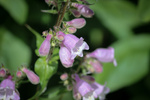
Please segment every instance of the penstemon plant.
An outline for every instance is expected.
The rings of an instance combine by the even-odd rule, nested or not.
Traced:
[[[47,85],[53,75],[59,73],[57,70],[59,59],[63,66],[69,70],[68,72],[61,73],[60,78],[63,84],[60,84],[64,87],[59,94],[61,94],[61,92],[72,91],[73,95],[72,95],[75,100],[92,100],[96,99],[103,100],[105,99],[105,95],[109,93],[109,89],[106,84],[102,85],[96,82],[92,74],[97,73],[103,73],[103,67],[101,62],[112,62],[117,67],[117,63],[114,56],[114,50],[112,47],[104,48],[99,48],[92,52],[82,52],[85,50],[89,50],[89,46],[82,37],[78,38],[75,34],[79,28],[80,29],[86,25],[86,20],[83,18],[79,18],[81,15],[86,18],[92,18],[94,12],[89,8],[90,4],[85,0],[44,0],[52,10],[41,10],[46,13],[59,14],[55,25],[47,31],[43,31],[42,36],[35,31],[30,26],[26,25],[28,29],[34,33],[37,40],[36,44],[38,48],[34,51],[39,57],[35,64],[35,71],[37,75],[32,71],[27,68],[28,67],[23,66],[16,71],[16,74],[12,74],[8,69],[4,68],[3,64],[0,70],[0,75],[3,79],[0,85],[0,99],[8,100],[12,99],[13,100],[20,100],[19,92],[17,90],[20,84],[26,82],[21,80],[24,78],[22,77],[27,76],[28,80],[33,84],[39,84],[37,91],[34,96],[29,99],[30,100],[38,99],[47,89]],[[66,13],[72,14],[75,18],[71,20],[67,21],[63,20]]]

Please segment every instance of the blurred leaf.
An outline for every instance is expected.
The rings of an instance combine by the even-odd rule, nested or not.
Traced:
[[[28,7],[25,1],[23,0],[0,0],[0,5],[5,8],[14,19],[14,20],[20,24],[26,23],[25,22],[27,17],[28,11]]]
[[[139,19],[145,22],[146,22],[150,21],[150,0],[137,0],[139,1],[138,4],[138,9]]]
[[[29,47],[22,41],[16,37],[12,35],[12,33],[8,31],[8,30],[4,28],[0,28],[0,63],[2,63],[6,66],[5,67],[9,68],[9,69],[14,71],[17,70],[18,67],[24,64],[26,65],[30,65],[29,64],[31,60],[31,51]]]
[[[36,42],[37,50],[36,48],[35,52],[38,57],[39,53],[38,51],[41,45],[44,40],[41,35],[28,25],[25,26],[36,36]]]
[[[56,10],[41,10],[42,12],[47,13],[53,14],[57,14],[59,12]]]
[[[66,92],[66,87],[65,87],[61,85],[62,86],[51,87],[53,88],[47,89],[47,91],[43,94],[43,98],[44,97],[51,99],[57,97],[59,95],[64,94],[62,93]]]
[[[100,0],[96,2],[95,5],[91,6],[91,7],[95,12],[95,14],[104,25],[109,28],[112,33],[113,31],[113,34],[118,38],[122,38],[120,39],[132,36],[133,34],[132,30],[130,29],[134,28],[132,27],[138,23],[137,17],[136,10],[135,6],[131,3],[127,1],[121,0],[120,1],[116,0],[110,1],[112,0]]]
[[[112,90],[110,91],[114,91],[121,88],[132,84],[138,81],[139,80],[148,73],[148,62],[149,58],[148,57],[148,53],[150,49],[150,35],[138,35],[140,36],[136,36],[133,38],[128,39],[124,40],[121,41],[121,40],[113,44],[112,47],[116,48],[115,49],[115,57],[117,61],[118,65],[117,67],[113,67],[113,64],[109,63],[107,63],[103,64],[104,68],[104,69],[103,73],[99,74],[96,74],[95,77],[98,82],[101,83],[107,82],[107,86]]]
[[[95,48],[100,47],[101,44],[103,40],[103,34],[101,30],[99,29],[94,29],[92,30],[91,31],[89,35],[90,39],[90,41],[91,45]],[[93,44],[95,45],[92,45]]]

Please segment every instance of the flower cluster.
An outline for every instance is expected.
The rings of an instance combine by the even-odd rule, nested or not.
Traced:
[[[17,87],[20,80],[21,82],[25,75],[26,76],[27,76],[29,80],[32,84],[38,84],[40,81],[38,76],[33,72],[25,67],[22,67],[19,69],[18,70],[14,76],[14,73],[10,73],[12,72],[8,70],[10,69],[5,68],[3,64],[0,69],[0,77],[4,79],[3,80],[0,84],[0,100],[20,100],[19,92],[18,92],[16,88],[17,88],[16,85]]]
[[[104,70],[103,69],[102,63],[111,62],[113,62],[114,66],[117,66],[117,63],[114,57],[114,48],[110,47],[106,48],[99,48],[94,51],[90,53],[83,54],[84,49],[85,50],[89,50],[89,45],[84,41],[83,36],[79,38],[72,33],[77,33],[77,29],[79,29],[83,28],[86,24],[86,20],[83,18],[76,18],[69,21],[62,21],[63,17],[62,16],[64,15],[61,15],[62,19],[57,19],[62,22],[57,23],[55,27],[54,25],[54,30],[50,29],[49,31],[44,31],[43,34],[46,37],[39,49],[39,56],[44,56],[48,58],[51,54],[51,48],[55,48],[56,46],[60,47],[59,52],[59,57],[62,64],[65,68],[69,68],[74,66],[74,63],[79,56],[81,61],[77,62],[79,63],[77,70],[71,71],[71,73],[65,73],[60,76],[60,78],[63,82],[66,87],[69,91],[72,90],[74,99],[79,100],[83,99],[84,100],[93,100],[99,98],[100,100],[104,100],[105,99],[105,95],[111,90],[104,85],[102,85],[96,82],[94,78],[87,74],[100,73]],[[78,2],[74,2],[69,0],[65,1],[70,3],[66,3],[67,7],[65,8],[71,8],[66,10],[69,11],[76,17],[80,17],[81,15],[87,18],[91,18],[94,14],[93,9],[92,11],[89,7],[89,3],[85,0],[78,0]],[[57,2],[54,0],[45,0],[45,2],[49,5],[57,6]]]

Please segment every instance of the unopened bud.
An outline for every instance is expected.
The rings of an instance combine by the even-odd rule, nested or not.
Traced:
[[[64,86],[67,86],[69,83],[69,81],[67,80],[64,81]]]
[[[73,33],[74,33],[78,30],[74,27],[71,27],[67,28],[67,31],[72,34]]]
[[[34,72],[27,69],[28,68],[23,68],[22,70],[27,76],[29,80],[32,84],[38,84],[40,82],[39,78]]]
[[[79,29],[85,26],[86,22],[84,18],[78,18],[74,19],[65,23],[69,26],[71,26]]]
[[[81,16],[80,12],[74,9],[70,11],[73,13],[72,14],[76,17],[80,17]]]
[[[67,85],[67,90],[70,91],[74,88],[73,87],[72,85]]]
[[[3,68],[1,68],[0,71],[0,77],[5,77],[6,75],[6,70]]]
[[[69,74],[65,73],[61,75],[60,77],[61,81],[62,79],[63,81],[68,79],[68,75]]]
[[[21,78],[23,75],[22,71],[17,71],[16,76],[19,78]]]
[[[52,35],[50,34],[49,33],[46,37],[46,38],[41,45],[39,49],[39,54],[40,56],[44,56],[48,55],[50,48],[50,42]]]
[[[64,39],[65,34],[62,32],[60,31],[56,33],[57,38],[59,41],[63,41]]]

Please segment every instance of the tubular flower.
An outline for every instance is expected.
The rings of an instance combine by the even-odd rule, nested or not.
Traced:
[[[23,68],[22,70],[27,76],[29,80],[32,84],[38,84],[40,81],[39,77],[32,71],[27,69],[28,68]]]
[[[80,77],[76,74],[74,75],[75,77],[75,82],[76,80],[75,89],[77,89],[77,93],[78,91],[79,95],[80,93],[83,98],[83,100],[94,100],[93,92],[93,88],[89,85],[91,84],[89,84],[85,81],[79,78]]]
[[[101,100],[105,100],[105,96],[108,92],[109,94],[110,89],[109,91],[109,88],[105,87],[105,85],[101,85],[96,82],[92,83],[91,85],[94,90],[94,96],[95,98],[99,98]]]
[[[94,51],[93,52],[88,54],[87,56],[88,58],[91,57],[98,59],[100,62],[113,62],[115,67],[116,65],[117,67],[117,63],[114,57],[114,48],[110,47],[106,49],[104,48],[99,48]]]
[[[70,26],[74,27],[78,29],[79,29],[85,26],[86,22],[84,18],[78,18],[74,19],[65,23],[69,26]]]
[[[80,4],[74,3],[72,3],[72,6],[76,8],[77,8],[81,15],[82,15],[87,18],[91,18],[94,14],[93,10],[91,10],[88,6]]]
[[[18,92],[15,91],[15,84],[12,80],[8,78],[9,79],[5,79],[1,82],[0,87],[0,100],[20,100],[20,98]]]
[[[64,46],[66,46],[71,52],[71,59],[74,59],[77,55],[81,57],[83,57],[83,50],[89,50],[89,47],[87,43],[83,41],[83,40],[82,36],[80,39],[76,37],[76,36],[71,34],[67,34],[67,36],[66,34],[63,42]]]
[[[50,48],[50,42],[52,35],[50,34],[49,33],[46,37],[46,38],[41,45],[39,49],[39,54],[40,56],[44,56],[48,55]]]
[[[71,52],[65,47],[61,46],[60,50],[59,51],[60,60],[63,66],[67,68],[72,67],[74,60],[75,59],[71,59]]]

